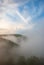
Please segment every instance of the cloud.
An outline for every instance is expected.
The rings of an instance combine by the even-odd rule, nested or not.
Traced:
[[[13,23],[10,21],[6,19],[2,19],[0,22],[0,33],[12,33],[12,32],[15,33],[17,31],[15,30],[22,29],[24,28],[23,24],[19,24]],[[1,29],[2,29],[2,30],[1,31]],[[15,32],[13,32],[13,31],[14,31]]]
[[[36,2],[32,1],[32,9],[34,10],[32,11],[33,14],[32,15],[33,18],[37,18],[38,17],[41,16],[42,13],[43,13],[44,10],[44,4],[43,4],[44,1],[36,1]],[[37,4],[36,3],[37,3]],[[35,5],[36,4],[36,5]]]
[[[16,0],[18,1],[14,0],[15,1],[11,0],[3,0],[5,1],[1,2],[1,4],[0,8],[1,6],[0,10],[2,10],[2,15],[0,11],[0,13],[1,17],[0,15],[0,26],[1,24],[0,28],[7,29],[9,30],[6,30],[6,34],[7,33],[9,32],[14,33],[18,30],[24,30],[30,28],[28,29],[32,29],[33,28],[33,24],[32,26],[30,22],[30,25],[28,25],[28,21],[30,21],[31,17],[29,15],[26,19],[25,17],[27,14],[27,13],[26,11],[26,15],[23,16],[19,11],[18,9],[19,3],[22,3],[23,6],[23,1],[25,5],[29,0],[24,1],[26,0],[18,0],[20,1]],[[16,21],[14,18],[15,16],[17,19]],[[23,13],[24,15],[24,10]],[[13,3],[15,4],[12,4]],[[2,31],[1,30],[1,32],[2,32]]]
[[[41,5],[43,4],[39,4],[39,7],[38,7],[34,5],[34,1],[31,1],[32,2],[31,5],[32,3],[32,12],[33,14],[31,16],[30,11],[28,7],[31,7],[24,4],[31,2],[28,0],[16,0],[18,1],[14,0],[4,0],[4,2],[1,2],[0,0],[1,5],[0,6],[1,7],[0,10],[0,19],[1,21],[1,18],[4,23],[7,23],[2,26],[9,27],[10,26],[11,29],[15,31],[20,30],[20,29],[25,30],[29,28],[29,31],[31,28],[32,30],[35,25],[34,23],[32,24],[33,17],[35,20],[35,16],[36,18],[42,14],[43,10],[42,6]],[[22,12],[19,11],[19,6],[24,7],[23,8]],[[6,24],[9,26],[5,26]],[[20,5],[18,4],[21,3]],[[0,24],[2,24],[1,22]],[[13,3],[14,3],[14,4],[13,5]],[[22,5],[23,5],[24,6],[22,6]],[[4,17],[5,17],[5,18],[4,19]],[[3,21],[3,20],[4,20],[5,21]],[[10,22],[11,22],[11,23],[10,24]],[[1,27],[1,26],[0,25],[0,27]]]
[[[11,4],[17,3],[19,5],[23,5],[27,3],[27,2],[31,0],[8,0],[8,3]]]
[[[44,57],[44,18],[42,18],[38,20],[36,25],[33,30],[26,29],[28,30],[23,31],[23,34],[27,36],[28,38],[28,40],[24,43],[25,42],[21,42],[21,46],[18,50],[17,48],[17,54],[22,55],[27,57],[32,56]]]
[[[19,12],[19,9],[18,6],[21,6],[28,2],[28,0],[25,1],[25,0],[16,0],[14,1],[14,4],[12,3],[13,0],[11,0],[11,2],[10,3],[8,2],[9,0],[4,0],[4,2],[3,5],[2,4],[0,5],[1,8],[0,8],[0,16],[1,18],[0,18],[0,34],[3,34],[3,33],[15,33],[18,32],[19,33],[18,31],[20,30],[21,31],[22,30],[23,34],[27,35],[29,38],[28,42],[25,42],[25,44],[23,43],[21,44],[21,48],[18,49],[18,53],[24,54],[23,55],[29,56],[29,55],[39,55],[40,56],[44,55],[44,53],[43,52],[44,52],[44,20],[43,19],[40,19],[39,21],[37,20],[35,21],[37,24],[35,25],[35,23],[32,23],[32,21],[31,20],[33,20],[33,17],[35,19],[35,17],[37,17],[41,15],[41,13],[43,12],[43,9],[42,6],[41,6],[42,4],[39,4],[39,7],[36,8],[36,6],[34,4],[31,4],[32,5],[32,12],[31,13],[33,12],[33,14],[31,15],[31,14],[29,14],[30,13],[30,10],[27,11],[27,6],[24,6],[22,13],[21,12]],[[15,20],[15,17],[18,18]],[[28,6],[29,8],[30,6]],[[21,4],[19,5],[19,4]],[[5,5],[3,6],[3,5]],[[30,22],[28,23],[28,22]],[[12,4],[11,3],[12,3]],[[2,12],[1,12],[2,11]],[[38,23],[37,22],[38,22]],[[20,51],[19,51],[20,50]],[[43,51],[43,52],[42,51]]]
[[[19,30],[24,30],[29,29],[29,30],[33,28],[34,25],[33,24],[27,25],[29,24],[22,23],[17,20],[17,22],[13,22],[7,18],[6,17],[4,18],[0,21],[0,29],[4,29],[5,30],[0,30],[0,33],[15,33]],[[22,21],[22,20],[21,19],[21,21]],[[6,29],[7,29],[7,30],[6,31]]]

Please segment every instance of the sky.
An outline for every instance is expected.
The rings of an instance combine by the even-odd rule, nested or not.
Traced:
[[[9,33],[7,32],[12,33],[17,33],[18,32],[19,33],[23,31],[28,29],[31,30],[37,25],[35,24],[39,24],[38,23],[37,21],[42,18],[44,17],[44,0],[0,0],[0,31],[1,29],[0,33],[4,32],[2,33]]]
[[[26,54],[26,56],[34,54],[32,55],[38,55],[39,56],[44,55],[43,51],[44,53],[44,0],[0,0],[0,34],[9,33],[13,33],[13,34],[17,33],[26,35],[30,38],[29,39],[27,42],[26,41],[24,45],[22,42],[21,47],[20,49],[19,47],[20,52],[24,55]]]

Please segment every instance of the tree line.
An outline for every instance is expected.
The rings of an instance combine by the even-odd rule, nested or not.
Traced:
[[[24,56],[20,56],[17,61],[18,62],[15,62],[16,58],[12,59],[14,58],[11,57],[8,59],[4,61],[4,59],[2,59],[2,62],[0,59],[0,65],[44,65],[44,58],[39,58],[35,56],[32,56],[26,59]],[[6,53],[9,57],[9,50],[10,50],[15,46],[19,46],[17,43],[13,42],[10,40],[4,39],[3,36],[8,36],[8,34],[4,35],[0,35],[0,45],[2,41],[3,42],[5,43],[6,42],[7,43],[7,47],[4,46],[4,48],[6,49]],[[16,34],[12,35],[13,36],[17,37],[18,44],[22,39],[25,40],[26,38],[26,37],[22,35],[18,34]],[[1,52],[0,51],[0,53],[1,53]],[[10,35],[10,36],[11,36],[11,35]]]
[[[26,59],[24,56],[20,56],[17,61],[16,63],[11,57],[8,61],[8,62],[5,63],[5,65],[44,65],[44,58],[39,58],[35,56],[32,56]],[[3,63],[3,65],[4,65],[4,64]]]
[[[44,65],[44,58],[39,58],[35,56],[32,56],[26,59],[24,56],[20,56],[16,64],[17,65]]]

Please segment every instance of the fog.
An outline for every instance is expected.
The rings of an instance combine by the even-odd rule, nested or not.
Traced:
[[[5,60],[8,60],[11,56],[13,59],[19,57],[20,56],[30,57],[30,56],[38,56],[38,57],[44,57],[44,19],[39,20],[38,23],[36,25],[32,30],[24,30],[22,33],[20,32],[18,32],[24,35],[27,37],[27,40],[24,41],[24,40],[21,40],[21,42],[19,43],[16,38],[14,38],[14,36],[3,37],[7,39],[11,40],[18,43],[19,44],[19,47],[12,47],[11,49],[8,48],[9,47],[8,42],[2,39],[2,40],[0,39],[0,58],[2,58],[4,60],[5,59]],[[7,55],[8,52],[10,53]],[[41,22],[43,22],[41,23]],[[1,59],[0,60],[1,60]]]
[[[23,55],[27,57],[32,56],[44,57],[44,19],[42,18],[43,19],[36,21],[38,22],[35,27],[31,30],[26,30],[21,33],[25,35],[29,38],[24,42],[22,42],[21,41],[20,46],[17,52],[19,53],[17,54]]]

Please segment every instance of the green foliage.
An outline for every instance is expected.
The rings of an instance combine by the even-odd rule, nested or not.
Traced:
[[[23,37],[23,35],[19,34],[13,34],[14,36],[19,37]]]
[[[24,56],[20,56],[20,59],[19,57],[17,65],[26,65],[26,60]]]
[[[7,42],[10,47],[19,46],[18,44],[12,41],[7,39],[1,38],[3,40]]]
[[[23,35],[19,34],[13,34],[13,36],[15,36],[19,41],[24,40],[24,41],[27,40],[27,37]]]
[[[33,57],[28,58],[27,61],[27,65],[34,65],[38,64],[39,60],[38,57],[33,56]]]
[[[25,39],[27,38],[23,35],[19,34],[2,34],[1,36],[0,34],[0,39],[2,39],[6,41],[7,43],[8,41],[8,43],[11,48],[15,46],[19,46],[20,45],[10,40],[2,38],[4,37],[2,36],[6,37],[4,36],[15,36],[19,42],[20,41],[22,40],[20,39]]]
[[[10,36],[21,37],[26,37],[24,35],[18,34],[1,34],[0,36]]]
[[[43,59],[33,56],[30,57],[26,60],[24,56],[20,56],[19,60],[18,58],[18,63],[15,65],[44,65],[44,58],[41,58]]]

